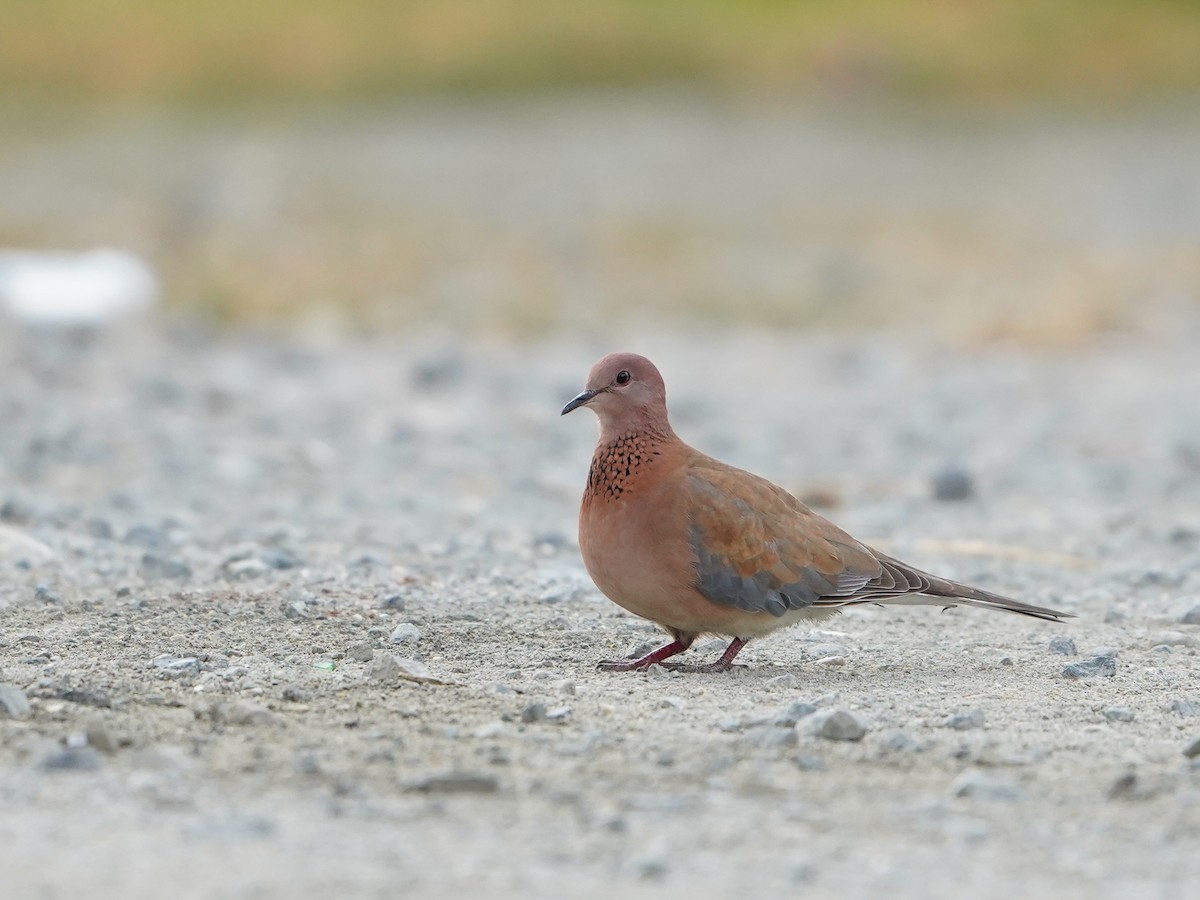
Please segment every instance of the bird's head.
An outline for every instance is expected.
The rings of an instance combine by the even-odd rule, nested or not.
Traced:
[[[633,353],[622,352],[606,355],[591,368],[585,389],[563,407],[562,416],[584,406],[590,407],[599,417],[603,434],[610,431],[621,432],[649,425],[662,429],[668,428],[664,382],[657,368],[646,358]]]

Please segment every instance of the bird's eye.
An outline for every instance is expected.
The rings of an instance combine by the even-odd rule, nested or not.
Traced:
[[[627,383],[631,380],[631,374],[626,370],[622,370],[616,375],[615,382],[618,384],[623,385]]]

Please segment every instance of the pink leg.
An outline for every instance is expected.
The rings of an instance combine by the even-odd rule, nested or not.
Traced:
[[[712,663],[698,665],[678,663],[663,663],[664,667],[674,671],[694,673],[717,673],[729,671],[735,665],[732,661],[748,641],[742,638],[734,638],[719,660]]]
[[[635,660],[602,661],[598,665],[598,669],[605,671],[629,671],[647,668],[651,666],[688,649],[692,642],[691,640],[683,641],[677,639]]]

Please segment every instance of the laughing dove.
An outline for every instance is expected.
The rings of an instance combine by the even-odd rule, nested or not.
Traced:
[[[865,603],[950,606],[961,604],[1012,612],[1053,621],[1070,616],[926,573],[864,545],[771,482],[707,456],[684,443],[669,425],[662,376],[648,359],[628,352],[606,355],[591,369],[585,389],[562,408],[563,415],[586,405],[599,417],[600,435],[588,475],[579,520],[579,543],[587,570],[601,591],[622,608],[661,625],[674,640],[638,659],[599,663],[602,669],[613,671],[643,669],[686,651],[701,633],[716,633],[733,639],[718,661],[698,667],[666,662],[668,668],[687,671],[726,671],[747,641],[791,624],[822,620],[845,606]]]

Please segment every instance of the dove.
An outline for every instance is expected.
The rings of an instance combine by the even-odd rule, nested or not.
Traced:
[[[769,480],[716,460],[683,442],[669,424],[664,380],[650,359],[631,353],[614,353],[601,358],[589,372],[585,389],[563,406],[562,415],[587,406],[599,417],[600,434],[587,477],[579,514],[579,544],[586,570],[601,592],[621,607],[664,628],[672,640],[640,658],[600,662],[598,668],[608,671],[642,670],[656,664],[681,672],[725,672],[748,641],[793,624],[818,622],[856,604],[970,606],[999,610],[1057,622],[1071,615],[1031,604],[925,572],[863,544]],[[667,661],[687,650],[701,634],[725,635],[732,640],[720,658],[706,665]]]

